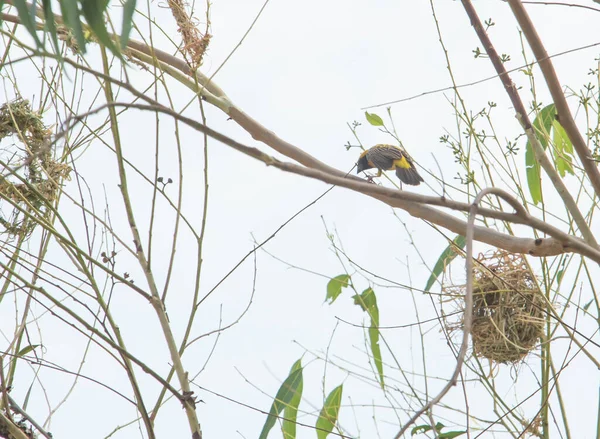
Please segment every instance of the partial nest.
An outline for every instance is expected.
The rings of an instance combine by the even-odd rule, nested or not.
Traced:
[[[28,425],[25,419],[13,422],[7,418],[3,419],[0,419],[0,438],[7,439],[17,439],[15,438],[25,437],[29,439],[37,438],[33,431],[32,427]],[[17,413],[12,413],[13,419]],[[19,434],[16,432],[20,430]]]
[[[541,293],[529,268],[522,255],[509,253],[504,251],[497,251],[487,255],[480,255],[474,269],[473,278],[473,317],[471,333],[474,355],[500,363],[517,363],[533,350],[544,333],[545,318],[548,304]],[[459,306],[464,312],[464,297],[466,285],[444,287],[445,292],[454,295],[456,300],[460,301]],[[462,328],[462,322],[458,325],[450,329]]]
[[[9,235],[29,235],[37,223],[32,218],[36,216],[46,216],[50,211],[49,207],[55,202],[60,192],[62,183],[69,175],[71,168],[55,159],[51,146],[51,131],[43,124],[41,114],[32,110],[28,101],[21,99],[0,106],[0,140],[5,140],[12,136],[16,141],[11,146],[0,148],[0,162],[2,170],[0,174],[0,198],[6,200],[0,211],[0,224]]]

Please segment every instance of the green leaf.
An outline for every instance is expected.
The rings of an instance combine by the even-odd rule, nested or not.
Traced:
[[[119,53],[110,36],[106,28],[104,17],[104,13],[108,4],[101,0],[81,0],[82,4],[82,12],[88,24],[94,33],[99,42],[102,44],[115,54]]]
[[[554,156],[556,167],[561,177],[564,177],[567,172],[574,176],[573,164],[572,166],[573,146],[569,138],[564,129],[558,120],[554,120],[552,125],[553,129]]]
[[[16,357],[22,357],[35,349],[41,345],[38,344],[36,345],[29,345],[20,350],[16,355]]]
[[[284,411],[284,418],[282,426],[282,430],[284,439],[296,439],[296,423],[298,408],[302,396],[303,386],[303,380],[301,374],[299,384],[297,385],[296,390],[288,405],[285,406]],[[301,358],[295,362],[290,371],[290,375],[298,370],[302,371]]]
[[[327,290],[326,299],[331,305],[341,293],[343,287],[348,287],[349,282],[350,280],[350,276],[346,274],[342,274],[335,277],[330,280],[327,285]]]
[[[45,26],[46,29],[50,35],[53,46],[56,54],[60,56],[60,50],[57,35],[57,30],[52,9],[51,0],[42,0],[43,10],[44,8]]]
[[[466,431],[454,431],[446,432],[442,433],[441,430],[446,426],[438,421],[435,426],[437,433],[437,437],[440,439],[452,439],[466,433]],[[426,433],[432,430],[432,426],[428,424],[425,424],[414,427],[411,431],[411,437],[417,434],[421,434]]]
[[[370,346],[375,364],[378,372],[379,378],[379,382],[382,389],[383,389],[385,385],[384,378],[382,357],[379,342],[379,324],[372,321],[371,325],[368,331],[369,335]]]
[[[0,0],[0,11],[1,11],[5,3],[5,0]],[[0,14],[0,25],[2,22],[2,17]]]
[[[429,292],[431,288],[434,284],[438,277],[443,273],[445,269],[450,263],[458,254],[455,250],[457,248],[464,249],[466,242],[466,238],[461,235],[457,235],[454,239],[441,254],[438,259],[427,282],[425,287],[424,292]]]
[[[367,288],[363,293],[354,296],[354,303],[360,306],[363,310],[369,314],[371,322],[368,332],[371,350],[373,358],[377,371],[380,385],[383,389],[385,384],[384,381],[383,365],[381,351],[379,343],[379,312],[375,292],[371,288]]]
[[[412,428],[411,432],[411,436],[413,436],[417,434],[420,434],[425,433],[432,430],[432,428],[430,425],[426,424],[421,424],[423,425],[419,425]]]
[[[123,17],[121,37],[120,36],[121,49],[124,49],[126,47],[132,27],[133,21],[133,17],[135,10],[136,4],[136,0],[126,0],[123,9]]]
[[[542,200],[541,179],[540,166],[536,159],[531,143],[527,140],[525,157],[526,161],[526,174],[531,197],[534,204],[538,204]],[[538,114],[533,123],[534,132],[544,150],[547,148],[550,137],[550,132],[553,122],[556,118],[556,112],[554,104],[550,104],[542,109]]]
[[[371,288],[368,288],[359,295],[353,295],[354,304],[359,305],[364,312],[370,313],[372,309],[377,307],[375,293]]]
[[[541,110],[534,120],[533,124],[534,131],[544,150],[546,149],[549,143],[550,137],[550,133],[553,123],[556,119],[556,115],[557,113],[554,104],[550,104]]]
[[[259,439],[266,439],[269,432],[275,424],[277,417],[291,401],[297,393],[298,387],[302,382],[302,368],[295,370],[289,374],[280,387],[271,406],[267,419],[260,434]]]
[[[80,17],[81,14],[78,2],[72,1],[60,1],[61,13],[65,24],[71,31],[75,37],[78,46],[81,53],[86,53],[86,42]]]
[[[560,283],[564,274],[564,267],[557,272],[557,283]]]
[[[431,425],[429,424],[421,424],[423,425],[415,426],[411,431],[411,436],[413,436],[417,434],[420,434],[425,433],[432,430],[433,429]],[[439,433],[445,426],[445,425],[440,422],[437,422],[435,426],[436,431]]]
[[[529,191],[534,204],[538,204],[542,200],[541,189],[541,179],[540,166],[536,159],[532,148],[529,142],[527,142],[526,149],[525,157],[526,163],[526,173]]]
[[[451,432],[440,433],[438,434],[438,438],[441,439],[452,439],[461,435],[466,434],[466,431],[449,431]]]
[[[337,422],[341,401],[343,389],[343,385],[340,385],[333,390],[328,396],[316,422],[317,434],[317,439],[325,439],[333,429]]]
[[[432,429],[431,426],[427,425],[418,425],[420,426],[416,426],[411,429],[411,436],[415,436],[414,435],[426,432]]]
[[[366,111],[365,110],[365,115],[368,122],[373,126],[384,126],[384,123],[381,117],[374,113],[370,113]]]
[[[17,8],[18,15],[22,23],[34,39],[38,48],[44,47],[38,36],[36,32],[36,25],[35,14],[36,6],[35,1],[31,6],[31,10],[29,9],[27,4],[25,0],[15,0],[13,5]]]
[[[587,311],[593,302],[593,299],[588,302],[588,303],[584,305],[583,310],[586,311]]]

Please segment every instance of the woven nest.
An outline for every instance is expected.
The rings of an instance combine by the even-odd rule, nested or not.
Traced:
[[[544,331],[547,302],[542,295],[532,274],[522,255],[499,251],[479,257],[473,273],[473,317],[471,333],[474,355],[500,363],[515,363],[520,361],[535,348]],[[459,308],[464,311],[464,297],[466,285],[444,287],[445,290],[455,296],[455,300],[460,300]],[[462,320],[459,325],[450,326],[450,329],[462,328]]]
[[[69,175],[71,168],[55,159],[50,142],[51,131],[43,124],[41,114],[32,110],[28,100],[18,99],[0,106],[0,141],[12,137],[16,141],[11,146],[0,149],[0,158],[3,170],[0,174],[0,199],[5,200],[0,211],[0,224],[4,229],[4,233],[21,236],[30,234],[38,222],[32,221],[30,215],[46,217],[51,210],[47,208],[55,202],[60,192],[62,183]]]

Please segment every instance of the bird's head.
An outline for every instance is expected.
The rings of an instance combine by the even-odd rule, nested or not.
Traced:
[[[357,175],[361,172],[370,168],[365,152],[360,157],[357,163]]]

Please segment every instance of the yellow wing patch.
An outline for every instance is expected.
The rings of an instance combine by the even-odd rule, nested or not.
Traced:
[[[405,157],[400,158],[402,159],[394,160],[394,168],[392,169],[399,168],[408,169],[412,168],[411,164],[409,163]]]

